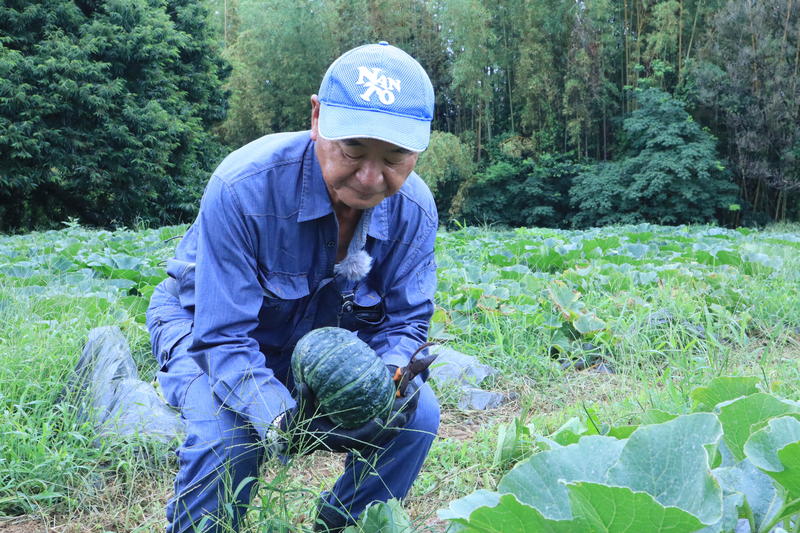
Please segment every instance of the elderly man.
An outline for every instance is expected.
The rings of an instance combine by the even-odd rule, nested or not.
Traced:
[[[339,531],[353,522],[370,502],[405,497],[418,474],[439,426],[439,406],[431,389],[419,377],[412,382],[413,402],[395,403],[393,423],[377,419],[355,429],[341,429],[324,417],[306,420],[290,370],[290,355],[298,339],[312,329],[331,325],[352,330],[381,357],[389,373],[407,365],[412,354],[426,340],[436,283],[434,245],[438,221],[432,194],[413,170],[419,154],[428,146],[433,108],[433,87],[421,66],[403,51],[384,42],[348,50],[327,69],[318,94],[311,96],[311,130],[265,136],[230,154],[215,171],[206,188],[197,217],[166,267],[169,276],[154,292],[147,315],[154,353],[161,367],[158,378],[167,401],[180,409],[187,426],[187,438],[177,452],[180,466],[167,510],[168,532],[236,530],[251,497],[252,482],[265,458],[321,449],[347,453],[343,475],[319,501],[315,531]],[[300,450],[290,442],[299,427],[315,436],[310,447]]]

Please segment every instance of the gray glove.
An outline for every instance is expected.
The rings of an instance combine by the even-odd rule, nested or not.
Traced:
[[[301,383],[296,392],[297,406],[285,412],[278,424],[283,443],[280,453],[295,455],[305,455],[321,449],[333,452],[341,452],[358,451],[377,446],[389,439],[394,430],[381,419],[375,419],[355,428],[347,429],[335,424],[327,417],[317,412],[314,395],[307,385]]]
[[[389,416],[387,418],[387,427],[395,428],[395,431],[404,428],[415,412],[417,408],[419,396],[420,382],[421,378],[415,378],[408,382],[405,391],[404,396],[396,398]],[[397,371],[397,367],[392,365],[386,365],[390,375],[394,376]]]

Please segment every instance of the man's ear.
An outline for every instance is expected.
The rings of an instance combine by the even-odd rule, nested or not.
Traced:
[[[316,142],[318,137],[318,128],[320,108],[320,103],[317,95],[313,94],[310,99],[311,105],[311,129],[310,138]]]

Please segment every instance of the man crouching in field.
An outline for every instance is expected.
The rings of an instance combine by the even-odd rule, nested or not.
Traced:
[[[344,473],[319,502],[315,531],[340,531],[356,519],[369,502],[405,497],[421,468],[439,425],[439,406],[431,389],[418,377],[412,383],[414,401],[395,407],[398,422],[391,426],[374,421],[348,431],[321,417],[303,425],[315,435],[312,445],[296,451],[291,444],[292,432],[302,415],[289,366],[293,345],[309,330],[329,325],[354,330],[381,357],[389,372],[407,365],[413,352],[426,340],[436,282],[434,246],[438,220],[431,192],[413,170],[420,152],[428,146],[433,108],[433,87],[421,66],[406,53],[383,42],[352,49],[329,67],[318,94],[311,97],[311,131],[267,135],[230,154],[217,169],[207,185],[196,222],[190,227],[167,266],[169,276],[154,292],[146,319],[159,367],[158,380],[169,403],[180,409],[187,426],[187,438],[178,451],[179,465],[174,496],[167,505],[168,532],[236,530],[251,498],[252,482],[265,458],[324,449],[347,454]]]

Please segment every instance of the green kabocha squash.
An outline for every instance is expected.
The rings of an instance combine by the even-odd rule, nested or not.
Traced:
[[[313,330],[301,338],[296,345],[292,355],[291,364],[294,380],[298,383],[305,383],[314,394],[319,404],[320,413],[345,428],[354,428],[378,417],[384,417],[389,413],[395,397],[395,385],[385,365],[375,352],[353,332],[341,328],[327,327]]]

